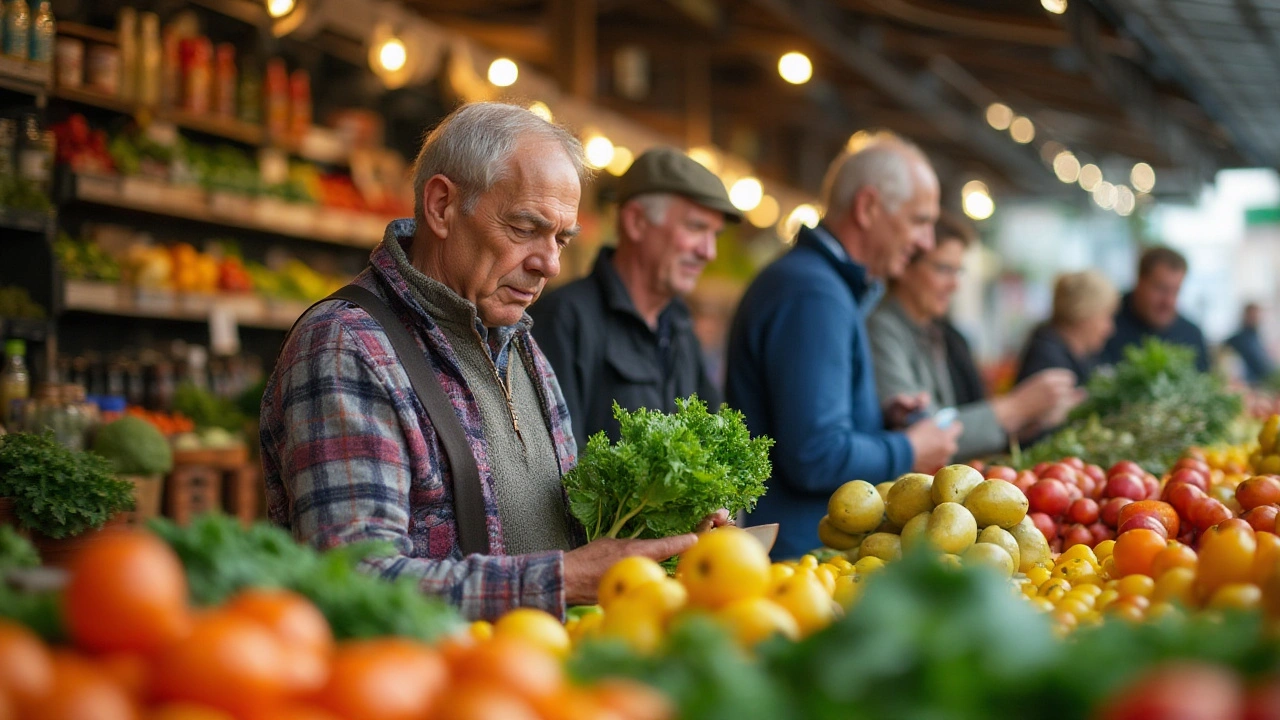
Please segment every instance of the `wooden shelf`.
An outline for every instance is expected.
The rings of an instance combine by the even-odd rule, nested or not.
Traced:
[[[37,96],[43,95],[48,92],[52,84],[52,67],[47,64],[40,64],[22,61],[7,57],[0,56],[0,87],[12,91]]]
[[[221,226],[249,230],[349,247],[372,248],[379,242],[390,219],[367,214],[285,202],[267,198],[254,198],[218,192],[208,193],[198,188],[182,188],[143,178],[78,175],[72,178],[72,198],[84,202]]]
[[[53,97],[77,104],[135,116],[149,115],[157,120],[169,122],[180,128],[256,147],[276,147],[299,158],[330,166],[349,166],[350,156],[345,150],[334,151],[333,131],[314,126],[311,133],[321,137],[327,142],[318,142],[310,136],[302,141],[278,142],[270,141],[263,125],[211,114],[193,114],[181,109],[156,110],[88,86],[68,87],[59,85],[52,90]]]
[[[239,326],[287,330],[310,304],[293,301],[275,301],[248,294],[232,293],[185,293],[168,290],[149,290],[108,283],[88,281],[68,280],[65,284],[64,309],[106,315],[198,322],[208,322],[214,313],[231,313]]]
[[[118,44],[118,35],[117,31],[84,24],[58,20],[56,30],[58,35],[67,36],[90,41],[94,43],[114,46]]]

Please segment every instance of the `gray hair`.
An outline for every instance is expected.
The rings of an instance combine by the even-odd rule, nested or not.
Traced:
[[[452,112],[427,134],[414,164],[413,177],[415,219],[420,222],[425,219],[424,187],[434,175],[442,175],[448,178],[459,188],[462,200],[461,208],[464,213],[472,212],[481,195],[502,180],[508,169],[508,162],[522,137],[533,136],[558,142],[574,166],[581,183],[585,185],[591,180],[591,172],[586,165],[582,143],[565,128],[546,121],[522,107],[498,102],[479,102],[464,105]]]
[[[824,180],[822,196],[827,215],[839,215],[849,210],[858,192],[868,186],[876,188],[889,212],[895,212],[915,191],[911,162],[917,158],[927,162],[923,152],[914,144],[888,131],[880,131],[868,136],[865,141],[841,153],[830,165]]]
[[[649,222],[658,225],[664,223],[675,196],[670,193],[659,193],[646,193],[635,196],[627,200],[627,203],[635,203],[640,206]]]

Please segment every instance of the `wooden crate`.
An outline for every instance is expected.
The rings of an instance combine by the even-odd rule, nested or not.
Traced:
[[[174,453],[175,466],[166,486],[166,514],[179,524],[186,524],[194,515],[217,511],[227,512],[247,524],[258,518],[260,471],[256,463],[251,460],[246,446],[240,445],[229,448],[180,451]]]

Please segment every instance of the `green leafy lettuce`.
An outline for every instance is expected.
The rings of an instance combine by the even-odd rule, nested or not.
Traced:
[[[773,441],[766,437],[751,438],[741,413],[724,406],[713,415],[697,397],[677,401],[677,413],[667,414],[646,409],[629,412],[614,403],[614,416],[620,424],[620,440],[612,446],[603,431],[590,438],[576,468],[564,477],[571,510],[587,531],[588,538],[653,538],[691,532],[701,519],[723,507],[732,512],[753,508],[772,469],[767,455]]]

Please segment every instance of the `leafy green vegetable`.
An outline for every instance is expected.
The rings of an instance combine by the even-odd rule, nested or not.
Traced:
[[[1016,466],[1023,468],[1075,454],[1105,467],[1124,459],[1134,460],[1150,472],[1162,474],[1188,447],[1210,445],[1228,440],[1235,434],[1235,422],[1242,411],[1242,399],[1227,390],[1219,377],[1197,371],[1194,350],[1149,339],[1143,345],[1126,348],[1125,359],[1108,372],[1098,371],[1087,385],[1088,399],[1073,411],[1066,427],[1013,459]]]
[[[454,610],[441,601],[427,597],[409,577],[390,582],[358,570],[362,560],[388,551],[384,544],[375,543],[345,547],[322,553],[295,542],[288,532],[262,522],[245,529],[235,519],[220,515],[196,517],[185,529],[163,518],[150,521],[150,529],[172,546],[183,562],[193,602],[200,605],[218,605],[243,587],[276,587],[289,589],[308,597],[326,615],[338,639],[397,635],[429,641],[455,630],[462,622]]]
[[[12,526],[6,525],[0,525],[0,576],[11,570],[38,567],[41,563],[39,555],[34,546],[25,538],[18,534]]]
[[[620,423],[620,441],[612,446],[604,432],[591,436],[576,468],[564,478],[573,515],[585,526],[589,540],[604,537],[660,537],[691,532],[702,518],[723,507],[732,512],[753,508],[772,469],[767,455],[773,441],[764,437],[751,439],[742,414],[725,406],[713,415],[697,397],[677,401],[678,411],[671,415],[645,409],[629,412],[614,403],[614,416]]]
[[[168,473],[173,467],[173,455],[168,440],[154,425],[138,417],[125,416],[100,427],[95,437],[93,450],[112,462],[117,473],[129,475],[150,475]]]
[[[60,594],[56,592],[27,593],[11,587],[7,583],[0,582],[0,617],[25,626],[50,643],[58,643],[65,639],[60,602]]]
[[[51,434],[16,433],[6,436],[0,448],[0,496],[13,498],[17,517],[22,526],[54,539],[78,535],[90,529],[101,528],[115,513],[133,508],[132,483],[116,479],[107,460],[93,453],[73,451],[56,443]]]

